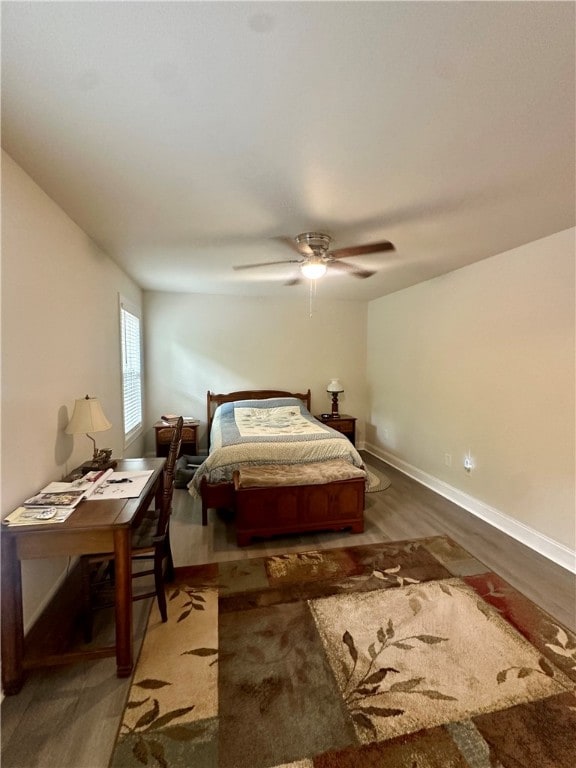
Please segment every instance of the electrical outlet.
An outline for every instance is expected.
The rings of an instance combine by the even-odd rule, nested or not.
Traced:
[[[467,472],[470,472],[474,467],[474,463],[472,458],[470,455],[466,455],[464,459],[464,467]]]
[[[444,462],[447,467],[451,467],[452,465],[452,455],[449,453],[445,453],[444,456]]]

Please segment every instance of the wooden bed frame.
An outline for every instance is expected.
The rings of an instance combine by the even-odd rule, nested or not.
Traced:
[[[200,486],[202,505],[202,525],[207,525],[208,508],[229,508],[235,511],[237,540],[239,546],[246,545],[253,537],[267,537],[273,535],[333,529],[351,528],[352,532],[360,534],[364,529],[365,480],[361,478],[334,481],[330,483],[305,486],[284,485],[242,490],[237,487],[239,473],[235,472],[233,482],[209,483],[204,476]],[[306,393],[295,393],[279,390],[245,390],[222,394],[207,393],[208,445],[215,410],[220,404],[241,400],[293,397],[301,400],[309,411],[311,410],[311,396],[309,388]]]
[[[238,400],[265,399],[280,397],[292,397],[300,399],[310,412],[311,406],[311,396],[310,389],[305,393],[294,393],[286,391],[270,389],[266,390],[247,390],[237,391],[225,394],[217,394],[207,391],[207,421],[208,451],[210,447],[210,434],[215,411],[221,404]],[[200,490],[202,502],[202,525],[207,526],[208,508],[227,508],[234,509],[235,505],[234,482],[210,483],[204,477],[201,483]]]

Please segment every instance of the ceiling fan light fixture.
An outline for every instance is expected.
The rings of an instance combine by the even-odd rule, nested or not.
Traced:
[[[326,264],[321,261],[311,260],[300,265],[300,269],[305,278],[313,280],[323,277],[326,274],[327,268]]]

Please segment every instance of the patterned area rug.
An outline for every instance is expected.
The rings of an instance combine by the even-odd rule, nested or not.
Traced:
[[[448,538],[434,538],[274,556],[187,568],[169,590],[169,622],[162,625],[154,606],[110,766],[156,766],[170,768],[574,768],[576,751],[576,637]]]

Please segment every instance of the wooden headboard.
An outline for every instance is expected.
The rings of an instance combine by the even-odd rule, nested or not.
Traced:
[[[301,400],[309,411],[311,410],[311,393],[309,388],[306,393],[293,393],[281,390],[249,390],[237,391],[225,394],[217,394],[207,391],[207,426],[208,448],[210,447],[210,435],[214,413],[217,407],[224,403],[240,400],[261,399],[265,399],[281,397],[293,397]]]

